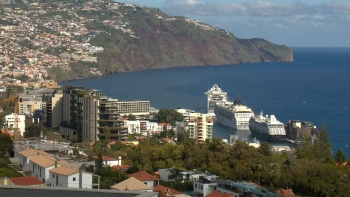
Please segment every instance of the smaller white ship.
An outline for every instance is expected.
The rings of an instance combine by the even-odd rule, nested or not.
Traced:
[[[274,141],[280,141],[281,139],[285,139],[286,135],[286,133],[284,125],[282,122],[278,121],[274,115],[268,116],[269,115],[263,116],[263,112],[262,111],[259,115],[253,116],[250,118],[249,123],[249,128],[253,135],[257,137],[260,140],[273,142]]]

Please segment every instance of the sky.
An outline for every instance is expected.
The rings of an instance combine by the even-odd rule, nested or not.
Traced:
[[[274,43],[294,47],[350,47],[350,0],[305,0],[301,1],[297,0],[122,0],[126,3],[130,3],[142,6],[158,8],[167,14],[175,16],[184,16],[230,31],[238,38],[262,38]]]

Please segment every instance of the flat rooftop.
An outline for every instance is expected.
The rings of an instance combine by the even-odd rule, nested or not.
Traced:
[[[98,196],[109,197],[116,197],[114,196],[123,197],[154,197],[158,196],[158,192],[153,192],[131,191],[112,190],[100,189],[87,189],[69,188],[49,187],[27,186],[10,186],[0,185],[0,190],[1,196],[21,197],[26,196],[41,196],[60,197],[64,196],[65,197],[94,197]]]

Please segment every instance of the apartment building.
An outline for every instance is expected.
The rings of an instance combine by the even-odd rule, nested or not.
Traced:
[[[63,112],[63,91],[61,90],[57,90],[57,91],[53,93],[50,99],[50,103],[49,101],[46,105],[46,121],[45,123],[47,127],[56,128],[58,128],[61,122],[62,122]]]
[[[25,131],[25,115],[19,115],[17,116],[18,120],[18,134],[21,136],[23,136],[23,134]],[[6,116],[5,117],[5,126],[10,129],[13,129],[15,126],[15,113],[11,113],[13,114],[10,114]]]
[[[194,113],[190,113],[189,118],[189,120],[187,126],[187,130],[189,138],[197,139],[195,140],[198,142],[203,142],[207,139],[212,139],[213,137],[213,120],[211,115],[209,114]]]

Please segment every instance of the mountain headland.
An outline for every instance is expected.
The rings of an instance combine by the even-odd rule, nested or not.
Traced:
[[[13,5],[2,4],[1,9],[3,10],[1,24],[6,25],[4,36],[12,36],[16,31],[16,44],[25,51],[34,51],[36,56],[13,59],[18,61],[13,63],[29,64],[35,61],[43,64],[43,69],[47,70],[48,78],[59,82],[69,80],[85,78],[99,77],[111,74],[144,70],[174,67],[211,65],[234,64],[253,62],[280,61],[293,61],[293,53],[290,47],[275,44],[259,38],[249,39],[238,39],[231,32],[181,16],[170,16],[156,8],[142,7],[126,3],[120,3],[109,0],[96,1],[90,0],[65,0],[61,1],[45,0],[36,2],[17,3]],[[22,36],[21,32],[28,32]],[[23,57],[23,52],[18,55]],[[46,58],[40,61],[40,57]]]

